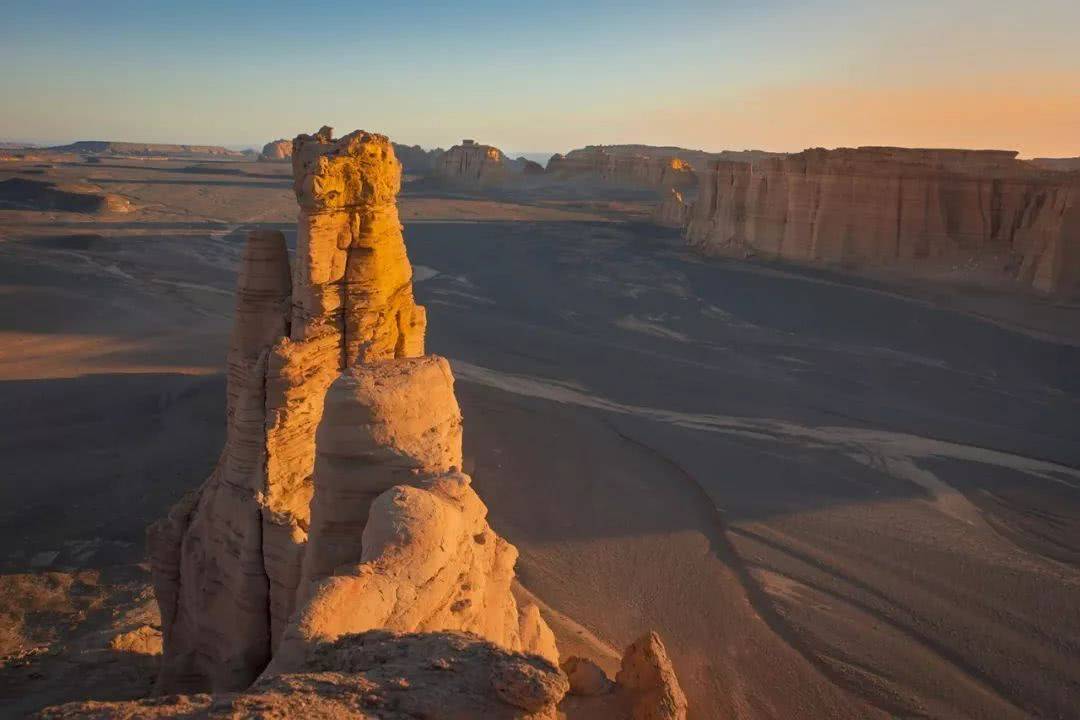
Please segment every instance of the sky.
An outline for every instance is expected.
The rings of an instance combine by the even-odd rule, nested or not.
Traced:
[[[788,152],[810,147],[881,145],[1015,149],[1025,156],[1080,156],[1080,0],[895,0],[886,4],[869,0],[683,0],[679,3],[574,1],[336,2],[105,0],[0,0],[0,139],[58,143],[87,139],[261,146],[265,142],[330,125],[343,133],[359,128],[385,133],[398,143],[448,147],[466,136],[515,152],[554,152],[597,143],[667,144],[712,150],[755,148]]]

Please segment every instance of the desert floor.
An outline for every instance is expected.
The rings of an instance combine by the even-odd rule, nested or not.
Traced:
[[[419,299],[429,310],[428,350],[452,359],[465,420],[467,469],[491,509],[492,525],[522,550],[518,568],[523,587],[616,648],[649,628],[663,634],[696,718],[940,717],[949,718],[1076,717],[1080,684],[1080,309],[1025,295],[951,289],[875,276],[698,257],[685,251],[676,233],[640,223],[648,208],[629,202],[471,198],[406,190],[400,206]],[[105,648],[113,634],[155,620],[143,557],[144,528],[209,473],[223,440],[224,366],[236,264],[247,226],[277,227],[291,237],[295,209],[284,164],[119,161],[0,165],[0,176],[89,182],[133,201],[135,213],[97,216],[0,206],[0,444],[5,472],[0,488],[0,715],[13,717],[65,699],[131,697],[150,691],[154,658]]]

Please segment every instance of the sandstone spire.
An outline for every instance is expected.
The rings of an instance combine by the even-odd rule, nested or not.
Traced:
[[[402,171],[388,138],[358,130],[336,141],[326,127],[293,140],[294,189],[299,206],[296,258],[290,274],[284,238],[279,232],[252,232],[243,257],[237,299],[237,320],[229,355],[227,443],[212,477],[149,530],[149,546],[165,644],[159,691],[247,688],[273,659],[276,672],[298,666],[312,644],[362,630],[468,630],[511,650],[528,650],[558,661],[553,636],[533,607],[519,613],[510,591],[516,550],[487,526],[486,509],[461,472],[461,421],[448,364],[439,357],[423,357],[424,310],[413,301],[411,274],[396,206]]]

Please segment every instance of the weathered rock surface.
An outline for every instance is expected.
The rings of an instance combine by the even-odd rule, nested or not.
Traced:
[[[556,178],[619,187],[664,190],[671,188],[680,189],[694,188],[697,183],[696,175],[689,163],[675,156],[633,155],[608,152],[603,146],[590,146],[583,149],[574,150],[564,155],[556,154],[549,160],[546,171],[549,176]]]
[[[162,636],[160,630],[148,625],[143,625],[130,631],[118,634],[111,639],[108,646],[111,650],[149,655],[159,655],[162,651]]]
[[[292,141],[285,139],[278,139],[265,144],[258,158],[261,161],[284,161],[290,159],[292,155]]]
[[[562,662],[561,668],[567,676],[569,683],[569,692],[575,695],[586,696],[602,695],[611,691],[613,684],[601,667],[589,659],[573,656]]]
[[[632,720],[686,720],[687,701],[676,677],[665,647],[656,632],[650,632],[631,645],[625,653],[616,680],[620,692],[629,699]]]
[[[402,170],[386,137],[358,131],[336,141],[325,128],[293,140],[294,189],[300,208],[295,262],[290,272],[285,240],[279,232],[252,232],[242,260],[237,300],[237,322],[229,352],[226,447],[212,476],[149,530],[148,543],[163,627],[164,653],[158,691],[235,691],[249,686],[274,658],[274,673],[295,667],[311,644],[369,628],[472,631],[511,650],[526,649],[558,661],[552,634],[533,607],[519,612],[510,592],[516,550],[486,525],[486,509],[457,468],[461,467],[461,421],[448,364],[441,358],[423,357],[424,311],[413,301],[411,276],[395,202]]]
[[[394,150],[395,156],[400,163],[404,173],[420,175],[429,175],[434,171],[435,163],[444,152],[441,148],[426,150],[418,145],[408,146],[396,143],[391,143]],[[293,140],[279,139],[266,144],[258,158],[261,161],[286,161],[291,160],[293,152]]]
[[[1035,158],[1028,161],[1032,164],[1043,169],[1064,172],[1075,172],[1080,171],[1080,157],[1068,157],[1066,158]]]
[[[1016,153],[1003,151],[915,150],[892,148],[816,149],[783,158],[771,158],[752,163],[718,162],[705,176],[687,228],[687,241],[704,251],[752,254],[809,262],[902,265],[915,269],[929,261],[963,260],[987,255],[999,258],[1010,276],[1041,291],[1073,296],[1080,294],[1080,181],[1068,175],[1043,171],[1015,159]]]
[[[403,631],[463,630],[475,633],[506,648],[537,653],[556,663],[559,659],[552,637],[533,607],[520,613],[510,591],[518,551],[488,527],[485,506],[470,486],[470,478],[456,470],[461,466],[461,420],[448,364],[441,358],[431,356],[356,366],[336,381],[330,390],[318,436],[310,527],[294,619],[275,655],[269,671],[278,672],[293,666],[310,644],[374,628]]]
[[[690,217],[691,204],[685,200],[683,194],[674,188],[670,188],[664,195],[654,211],[652,218],[654,223],[665,227],[684,228]]]
[[[445,152],[435,164],[434,176],[445,183],[471,188],[487,188],[507,184],[524,174],[524,164],[516,161],[512,161],[494,146],[479,144],[472,140],[466,139]]]
[[[149,720],[153,718],[352,718],[358,720],[410,720],[421,717],[437,720],[555,720],[557,704],[569,688],[565,676],[552,664],[535,656],[511,652],[468,633],[449,632],[414,634],[372,631],[343,637],[332,643],[323,643],[311,649],[294,672],[266,677],[241,694],[174,696],[127,702],[78,702],[47,709],[39,716],[48,720],[104,719]]]
[[[705,172],[716,160],[727,160],[749,162],[771,157],[779,157],[785,154],[758,150],[749,150],[735,151],[727,150],[715,152],[672,146],[656,146],[641,144],[617,144],[615,145],[605,145],[587,146],[580,150],[571,151],[567,156],[578,152],[598,149],[609,155],[616,156],[654,158],[677,158],[689,164],[696,173]]]

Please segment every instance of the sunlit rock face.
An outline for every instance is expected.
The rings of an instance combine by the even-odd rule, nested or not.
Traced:
[[[499,148],[466,139],[446,151],[435,163],[434,176],[445,183],[473,188],[488,188],[504,185],[518,179],[524,174],[525,168],[524,163],[513,161],[506,157]]]
[[[376,628],[471,631],[512,650],[526,649],[558,660],[551,632],[529,607],[520,613],[509,591],[517,551],[488,527],[485,508],[461,472],[461,421],[448,364],[442,358],[424,356],[425,313],[413,300],[412,277],[396,206],[402,171],[387,137],[358,131],[337,140],[327,128],[293,140],[294,190],[300,207],[295,258],[291,268],[282,233],[258,230],[250,235],[241,264],[235,328],[229,353],[226,447],[212,476],[148,531],[148,544],[163,627],[164,653],[158,691],[243,689],[262,673],[287,636],[288,656],[298,661],[309,645],[344,633]]]
[[[564,155],[555,155],[548,161],[547,174],[554,178],[579,181],[607,186],[648,189],[675,189],[684,190],[695,187],[697,183],[696,174],[689,163],[677,157],[622,154],[612,153],[599,146],[591,146],[572,151]]]
[[[292,154],[292,141],[285,139],[279,139],[267,143],[263,148],[258,158],[261,161],[284,161],[289,159]]]
[[[928,261],[977,258],[986,255],[1005,258],[1001,271],[1041,291],[1074,296],[1080,293],[1080,178],[1066,174],[1042,171],[1007,151],[920,150],[891,148],[813,149],[795,155],[747,163],[718,161],[705,175],[687,227],[687,239],[692,245],[709,252],[748,253],[797,261],[860,264],[905,265],[915,270]]]
[[[426,175],[433,172],[435,162],[444,153],[442,149],[426,150],[417,145],[409,146],[392,143],[395,155],[401,165],[404,172],[419,175]],[[290,161],[293,153],[293,140],[280,139],[266,143],[258,159],[262,161]]]

